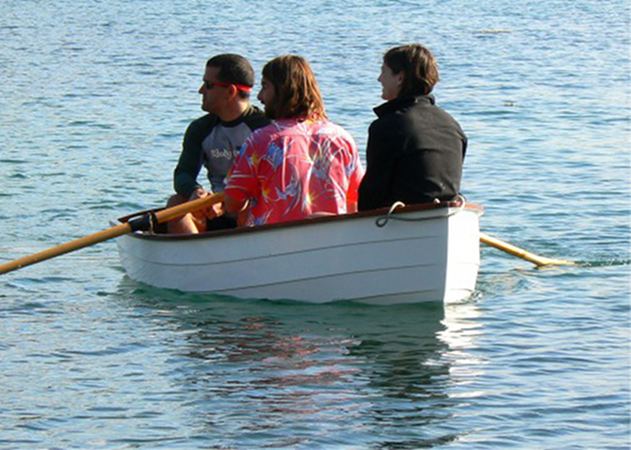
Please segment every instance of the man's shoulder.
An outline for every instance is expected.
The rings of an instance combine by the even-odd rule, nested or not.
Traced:
[[[354,143],[354,140],[351,134],[342,126],[327,119],[318,123],[318,130],[320,134],[327,136],[346,140]]]
[[[252,132],[247,141],[250,145],[257,147],[262,145],[264,146],[275,139],[276,139],[279,133],[283,129],[279,129],[276,122],[270,120],[266,118],[267,122],[262,124],[258,127],[252,130]]]
[[[322,129],[329,130],[335,133],[346,134],[348,133],[344,127],[339,124],[338,124],[327,119],[321,122]]]
[[[257,107],[252,104],[245,112],[242,117],[243,122],[252,130],[259,129],[271,124],[271,120]]]
[[[207,114],[192,121],[189,125],[187,129],[187,133],[193,133],[197,134],[202,133],[202,134],[207,133],[218,123],[218,117],[213,114]]]

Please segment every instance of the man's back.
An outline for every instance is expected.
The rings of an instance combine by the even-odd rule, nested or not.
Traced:
[[[344,129],[326,120],[316,122],[293,119],[281,119],[269,126],[256,131],[246,142],[244,149],[248,148],[247,154],[236,161],[227,189],[237,195],[241,192],[257,192],[256,201],[250,211],[250,223],[255,225],[302,219],[316,213],[327,213],[338,214],[347,212],[347,203],[357,199],[347,198],[347,192],[355,193],[363,174],[354,140]]]

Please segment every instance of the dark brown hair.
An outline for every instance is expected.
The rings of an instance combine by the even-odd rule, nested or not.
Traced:
[[[217,77],[221,82],[228,83],[233,83],[251,87],[254,85],[255,75],[253,68],[247,59],[237,54],[222,54],[211,57],[206,64],[207,67],[214,67],[218,68]],[[239,90],[238,93],[241,98],[248,98],[250,94]]]
[[[296,55],[284,55],[273,59],[264,66],[262,74],[266,81],[272,84],[274,91],[273,105],[265,105],[266,114],[273,119],[301,117],[312,120],[318,120],[327,118],[319,87],[312,70],[305,59]]]
[[[430,50],[419,44],[411,44],[395,47],[387,51],[383,59],[385,64],[396,74],[403,72],[403,80],[399,94],[399,97],[409,96],[428,95],[439,80],[439,76],[438,67],[435,59]]]

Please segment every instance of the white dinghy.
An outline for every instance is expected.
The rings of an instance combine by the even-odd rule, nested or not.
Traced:
[[[121,236],[117,241],[123,268],[132,279],[157,287],[175,289],[188,292],[209,292],[243,298],[272,299],[288,299],[316,303],[344,300],[352,300],[375,304],[412,303],[430,301],[456,302],[469,296],[475,288],[480,258],[479,218],[483,211],[481,206],[452,202],[448,203],[413,205],[338,216],[328,216],[293,222],[191,235],[159,234],[139,231]],[[122,224],[136,217],[139,213],[119,219]]]

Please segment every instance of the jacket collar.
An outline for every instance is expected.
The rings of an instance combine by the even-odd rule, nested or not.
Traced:
[[[373,110],[378,117],[382,117],[385,115],[413,105],[417,103],[435,105],[435,99],[433,95],[429,94],[428,95],[414,96],[399,97],[384,103],[373,109]]]

